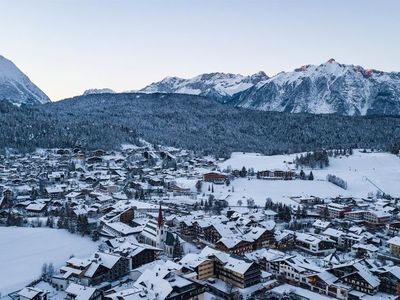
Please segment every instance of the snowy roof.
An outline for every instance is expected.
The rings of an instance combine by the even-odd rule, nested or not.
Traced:
[[[30,287],[26,287],[24,288],[18,292],[18,295],[25,298],[29,299],[33,299],[39,294],[44,292],[45,291],[35,288]]]
[[[67,293],[72,295],[76,297],[73,299],[80,300],[87,300],[91,299],[92,295],[95,293],[96,289],[96,288],[84,286],[74,283],[72,283],[67,287],[66,292]]]
[[[387,241],[387,243],[392,245],[399,246],[400,246],[400,237],[398,236],[396,236],[392,238]]]
[[[314,228],[315,227],[326,229],[331,223],[327,221],[317,220],[313,223]]]

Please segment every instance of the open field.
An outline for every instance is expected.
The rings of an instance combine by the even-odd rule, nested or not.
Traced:
[[[43,263],[53,263],[55,268],[62,266],[71,255],[78,257],[86,257],[93,253],[97,248],[97,244],[93,242],[88,238],[82,238],[77,235],[71,234],[65,230],[61,230],[45,228],[4,227],[0,227],[0,266],[0,293],[3,295],[21,288],[36,278],[40,276]]]

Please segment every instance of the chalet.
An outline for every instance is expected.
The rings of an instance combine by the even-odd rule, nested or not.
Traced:
[[[224,184],[228,178],[228,176],[224,174],[216,172],[211,172],[203,174],[203,180],[206,182],[211,182],[215,184]]]
[[[214,263],[213,259],[205,258],[202,257],[196,254],[190,253],[184,256],[179,262],[181,265],[197,274],[196,279],[199,280],[204,280],[213,277],[215,273],[214,267]]]
[[[356,290],[368,294],[373,295],[377,293],[379,288],[380,282],[379,278],[375,275],[364,265],[359,261],[347,263],[335,266],[327,271],[332,274],[341,279],[344,283],[352,286]]]
[[[261,281],[261,272],[259,266],[255,263],[245,258],[239,256],[227,254],[211,248],[207,247],[199,254],[209,258],[214,259],[215,277],[235,286],[239,288],[246,288],[255,285]]]
[[[394,266],[392,267],[391,267],[381,271],[377,271],[376,274],[378,277],[381,283],[379,289],[381,291],[389,294],[396,295],[400,295],[400,266]]]
[[[263,170],[265,171],[261,171],[257,172],[257,178],[261,179],[270,180],[290,180],[294,179],[296,175],[294,171],[290,170],[285,171],[283,170]]]
[[[43,202],[33,202],[31,203],[25,207],[25,209],[28,215],[33,216],[38,216],[42,215],[45,211],[47,206],[47,204]]]
[[[395,236],[387,241],[387,242],[389,245],[391,253],[396,256],[400,257],[400,236]]]
[[[351,207],[343,204],[335,203],[332,202],[327,205],[316,205],[318,211],[321,215],[324,214],[324,211],[327,210],[330,218],[342,218],[346,215],[344,214],[351,211]]]
[[[32,287],[25,287],[16,294],[16,298],[14,299],[21,300],[47,300],[49,292],[47,291]]]
[[[389,235],[393,236],[397,235],[400,236],[400,222],[398,221],[397,221],[386,225],[387,230]]]
[[[101,157],[93,156],[86,159],[87,164],[97,164],[102,162],[104,160]]]
[[[295,244],[297,248],[316,255],[327,255],[335,251],[335,242],[329,238],[325,236],[319,235],[314,235],[303,233],[296,233],[295,238]]]
[[[127,238],[116,238],[107,240],[106,243],[112,253],[129,258],[130,260],[130,268],[135,269],[143,265],[154,261],[159,254],[163,250],[149,245],[138,243],[135,238],[129,237]]]
[[[239,255],[243,255],[245,253],[251,252],[253,249],[253,245],[252,241],[245,240],[237,238],[222,238],[215,243],[216,249],[220,250],[227,253]]]
[[[129,259],[117,255],[100,252],[96,252],[93,256],[88,259],[82,259],[72,258],[68,260],[66,266],[60,268],[60,274],[53,276],[52,281],[55,286],[65,287],[68,283],[75,282],[85,286],[93,286],[102,283],[106,281],[115,280],[127,274],[130,269]]]
[[[122,222],[118,221],[114,222],[107,222],[103,223],[102,232],[104,232],[107,236],[118,237],[124,237],[133,235],[137,235],[142,231],[142,227],[132,227]]]
[[[64,190],[62,186],[58,185],[54,186],[49,186],[45,188],[45,195],[50,198],[53,199],[59,199],[63,198],[64,194]]]
[[[81,285],[75,283],[71,283],[67,288],[65,291],[67,295],[66,295],[65,299],[68,300],[77,300],[81,299],[90,300],[98,300],[102,299],[102,292],[99,290],[93,287],[89,287]]]

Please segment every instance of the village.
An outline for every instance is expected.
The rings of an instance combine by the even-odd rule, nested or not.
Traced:
[[[252,163],[247,162],[249,155],[237,154],[229,160],[197,155],[192,151],[143,143],[142,146],[124,145],[120,151],[88,150],[78,147],[71,149],[41,149],[25,155],[10,152],[0,158],[0,238],[17,230],[30,230],[20,239],[27,239],[30,233],[40,230],[63,233],[84,244],[82,254],[50,260],[58,251],[49,251],[47,260],[38,261],[33,272],[10,273],[14,262],[7,262],[10,269],[0,266],[0,299],[42,300],[53,299],[106,300],[161,299],[340,299],[347,300],[400,299],[400,229],[399,208],[398,177],[392,176],[395,183],[383,189],[367,176],[360,176],[359,195],[351,190],[352,182],[348,182],[336,174],[328,174],[328,154],[324,153],[324,165],[302,165],[302,159],[291,156],[278,164],[262,162],[259,155],[251,155]],[[343,150],[333,153],[338,164],[375,154],[374,150]],[[25,278],[22,287],[10,279],[9,286],[2,286],[8,277]],[[400,160],[396,155],[376,153],[395,161]],[[49,240],[39,245],[45,248],[57,241]],[[28,257],[25,269],[34,264],[32,257]],[[346,165],[343,172],[357,172]],[[9,254],[3,251],[1,262]],[[366,185],[375,192],[364,190]]]

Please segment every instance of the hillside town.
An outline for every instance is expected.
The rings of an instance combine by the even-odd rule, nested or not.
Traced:
[[[225,168],[221,166],[222,160],[207,156],[199,156],[191,151],[145,143],[141,146],[124,145],[121,151],[89,151],[79,147],[72,149],[41,149],[25,155],[9,152],[0,158],[0,229],[23,227],[68,231],[70,235],[86,239],[98,249],[86,257],[70,256],[60,265],[51,261],[44,261],[39,276],[32,275],[30,281],[17,289],[1,294],[0,299],[41,300],[53,299],[106,300],[124,300],[147,299],[153,300],[198,299],[340,299],[347,300],[400,299],[400,207],[398,195],[389,195],[382,191],[363,197],[340,196],[322,197],[316,188],[314,195],[296,194],[285,202],[266,195],[261,199],[236,195],[239,188],[236,183],[298,182],[304,184],[314,180],[313,168],[324,168],[329,163],[327,154],[323,155],[324,162],[303,170],[303,157],[284,163],[284,169],[261,165],[257,171],[252,168]],[[346,188],[338,176],[330,175],[325,183]],[[352,151],[342,151],[333,155],[350,156]]]

